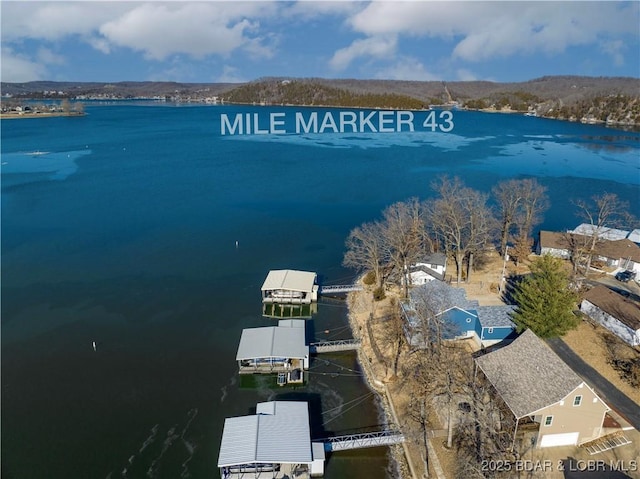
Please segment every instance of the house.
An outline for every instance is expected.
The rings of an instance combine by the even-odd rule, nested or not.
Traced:
[[[437,326],[442,337],[449,340],[471,338],[481,347],[486,347],[497,343],[513,335],[516,327],[511,318],[514,309],[512,305],[489,306],[481,306],[475,301],[467,300],[465,290],[437,281],[433,281],[411,289],[409,296],[409,301],[401,303],[402,313],[405,320],[404,330],[407,340],[411,346],[420,348],[425,346],[424,330],[424,319],[433,318],[439,322],[430,324],[435,330]]]
[[[305,336],[305,320],[298,319],[280,320],[277,326],[243,329],[236,357],[240,374],[248,374],[263,373],[267,374],[278,373],[288,373],[287,382],[302,382],[303,378],[302,372],[309,369],[309,347],[306,343]]]
[[[447,259],[445,253],[431,253],[420,262],[414,264],[410,267],[409,276],[411,285],[420,285],[436,279],[442,281],[443,281],[445,276]]]
[[[305,478],[323,476],[325,455],[323,442],[311,443],[308,406],[307,402],[295,401],[271,401],[256,404],[256,414],[225,419],[218,461],[221,479],[238,479],[251,477],[253,479],[281,479],[287,477]]]
[[[305,304],[309,304],[313,301],[317,301],[319,287],[317,283],[317,274],[313,272],[290,270],[271,270],[268,274],[261,288],[263,303]]]
[[[640,346],[640,305],[637,303],[615,292],[603,285],[599,285],[584,293],[580,306],[580,310],[592,319],[615,334],[632,347]]]
[[[601,261],[609,267],[614,269],[614,273],[620,270],[635,270],[640,277],[640,247],[628,238],[613,240],[599,240],[596,246],[594,259]],[[570,259],[575,252],[586,247],[590,243],[591,237],[572,233],[561,233],[545,231],[540,231],[538,242],[536,246],[536,254],[540,255],[547,254],[564,259]]]
[[[603,433],[603,426],[605,415],[610,409],[591,387],[586,383],[541,340],[530,330],[526,330],[511,343],[491,352],[475,358],[475,363],[516,419],[514,438],[519,427],[526,425],[537,430],[536,439],[536,446],[541,448],[559,446],[579,445],[599,438]]]

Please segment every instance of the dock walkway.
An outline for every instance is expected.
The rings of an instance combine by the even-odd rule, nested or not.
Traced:
[[[392,445],[402,443],[405,439],[401,432],[396,429],[389,429],[381,431],[347,435],[328,438],[322,440],[326,452],[332,452],[355,449]]]
[[[348,339],[342,340],[327,341],[312,343],[309,346],[309,350],[310,354],[345,351],[356,350],[360,347],[360,341],[356,339]]]

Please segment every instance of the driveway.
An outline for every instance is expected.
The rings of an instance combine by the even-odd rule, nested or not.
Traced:
[[[580,376],[592,387],[596,390],[599,396],[612,408],[622,415],[635,429],[640,430],[640,406],[620,391],[612,384],[584,361],[569,348],[567,344],[559,338],[554,338],[547,341],[552,350]]]

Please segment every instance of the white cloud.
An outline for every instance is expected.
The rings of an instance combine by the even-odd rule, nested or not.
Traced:
[[[442,79],[427,71],[424,65],[418,60],[412,57],[402,57],[393,64],[378,71],[375,76],[380,79],[397,80],[430,81],[434,81]]]
[[[223,72],[220,76],[215,79],[215,82],[224,83],[242,83],[248,81],[244,78],[238,74],[238,69],[234,67],[228,65],[224,65]]]
[[[337,70],[342,70],[349,66],[357,57],[368,56],[378,58],[388,58],[395,54],[397,46],[397,37],[394,35],[388,35],[386,36],[379,36],[356,40],[349,46],[336,51],[330,61],[330,66]]]
[[[6,82],[14,82],[19,83],[46,79],[47,71],[45,66],[40,62],[32,60],[22,55],[17,54],[7,47],[2,47],[1,76],[1,81]]]
[[[475,61],[518,54],[539,52],[550,53],[561,52],[572,46],[598,43],[601,37],[619,37],[626,34],[637,36],[640,13],[640,2],[597,2],[373,2],[350,18],[347,23],[357,32],[373,37],[381,35],[398,35],[450,39],[454,45],[452,52],[454,57],[468,61]]]
[[[39,62],[48,65],[62,65],[66,63],[65,57],[54,52],[50,49],[44,47],[40,47],[37,52],[37,58]]]
[[[467,69],[461,68],[456,71],[456,75],[458,80],[461,81],[474,81],[478,80],[478,77],[471,71]]]
[[[262,47],[260,54],[267,55],[271,47],[267,45],[260,45],[259,24],[258,19],[273,17],[281,7],[278,2],[259,1],[241,2],[224,1],[220,2],[96,2],[90,1],[56,2],[2,2],[2,43],[19,42],[24,39],[38,39],[54,42],[75,36],[105,54],[111,53],[113,46],[128,48],[142,52],[147,59],[163,60],[172,55],[182,54],[199,59],[211,54],[226,55],[238,48],[245,46],[253,52]]]
[[[600,50],[607,54],[611,56],[612,61],[615,66],[620,66],[624,65],[624,56],[622,52],[625,48],[624,43],[620,40],[616,40],[612,41],[607,41],[603,42],[600,46]]]

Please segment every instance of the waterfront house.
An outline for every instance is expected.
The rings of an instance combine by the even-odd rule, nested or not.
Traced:
[[[475,358],[476,365],[515,418],[514,441],[519,428],[536,431],[535,444],[539,448],[578,445],[598,439],[602,434],[605,415],[610,409],[588,384],[554,353],[546,343],[540,339],[530,330],[526,330],[511,343],[493,351]]]
[[[636,302],[622,296],[603,285],[598,285],[585,293],[580,304],[580,310],[592,319],[615,334],[632,347],[640,346],[640,305]]]
[[[439,334],[446,340],[471,339],[480,347],[487,347],[513,336],[516,327],[511,318],[515,307],[511,305],[481,306],[475,301],[467,300],[465,291],[442,282],[434,281],[412,288],[409,294],[409,300],[401,303],[405,335],[410,345],[414,347],[425,347],[425,327],[433,327],[433,333]]]
[[[261,289],[263,303],[305,304],[317,301],[318,293],[317,274],[313,272],[300,271],[294,270],[271,270],[264,282]]]
[[[236,357],[240,374],[264,374],[283,373],[287,375],[287,382],[303,382],[303,372],[309,368],[309,347],[306,343],[305,336],[305,320],[297,319],[290,319],[286,320],[280,320],[278,326],[243,329]]]
[[[444,281],[446,270],[446,255],[442,253],[431,253],[421,261],[411,265],[409,273],[410,283],[412,285],[419,285],[424,284],[430,281],[437,280]]]
[[[622,270],[628,270],[635,271],[640,277],[640,247],[630,239],[625,238],[616,240],[599,239],[596,245],[594,259],[601,262],[615,272]],[[564,259],[569,259],[581,250],[585,249],[590,241],[591,237],[572,233],[561,233],[545,231],[540,231],[539,238],[536,248],[536,254],[540,255],[547,254]]]
[[[323,442],[311,443],[308,406],[307,402],[295,401],[271,401],[256,404],[256,414],[246,416],[227,418],[224,425],[218,461],[221,479],[276,479],[293,478],[306,479],[323,475],[325,455]]]

